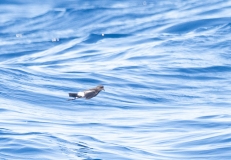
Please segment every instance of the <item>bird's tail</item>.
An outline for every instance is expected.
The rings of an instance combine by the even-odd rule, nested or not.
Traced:
[[[76,93],[69,93],[69,97],[74,97],[69,99],[68,100],[68,101],[73,100],[75,100],[77,98],[81,98],[81,96],[80,96]]]
[[[78,94],[76,93],[69,93],[69,97],[74,97],[74,98],[78,97]]]

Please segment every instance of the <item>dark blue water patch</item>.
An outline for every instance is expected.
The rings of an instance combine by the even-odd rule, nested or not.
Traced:
[[[218,29],[217,33],[220,35],[224,35],[225,34],[230,33],[231,29],[231,22],[229,22],[229,23],[225,25]]]
[[[191,137],[186,137],[190,140],[186,142],[180,142],[177,144],[173,146],[176,148],[187,148],[188,146],[193,147],[208,145],[213,144],[214,147],[211,149],[203,149],[210,152],[215,155],[219,156],[224,155],[230,152],[227,151],[231,148],[230,146],[222,147],[221,146],[225,143],[229,143],[231,139],[230,136],[230,134],[222,134],[224,135],[215,136],[207,138],[200,138],[200,137],[196,139],[194,137],[191,141],[190,138]],[[222,153],[221,155],[219,154]]]
[[[75,39],[78,39],[80,37],[78,36],[72,36],[68,37],[57,37],[58,39],[57,43],[58,42],[60,43],[58,44],[66,43]],[[71,48],[73,49],[77,47],[80,47],[78,46],[72,46]],[[58,32],[58,31],[57,30],[57,32]],[[55,38],[56,38],[56,37],[55,36]],[[68,47],[68,49],[69,49],[69,48]],[[68,50],[67,49],[67,51],[68,51]]]
[[[39,29],[41,32],[41,28],[38,27],[42,25],[42,24],[45,25],[46,23],[46,31],[48,31],[52,29],[52,31],[58,28],[60,27],[58,26],[65,24],[63,20],[61,22],[60,20],[61,16],[60,15],[60,11],[53,10],[49,10],[49,11],[40,15],[34,17],[28,18],[22,18],[10,24],[13,26],[17,24],[19,26],[23,26],[29,28],[33,28],[33,30],[29,30],[29,32],[39,33]],[[56,22],[59,21],[59,23]]]
[[[169,159],[177,159],[181,160],[184,159],[188,159],[189,156],[191,160],[202,160],[206,159],[213,160],[221,159],[223,160],[227,160],[230,158],[230,154],[227,152],[230,147],[215,148],[211,149],[199,149],[201,150],[195,149],[192,150],[185,148],[181,147],[183,148],[176,148],[168,150],[164,150],[160,152],[165,155],[169,155]],[[223,153],[222,148],[224,148],[224,152]]]
[[[128,130],[133,129],[135,129],[135,127],[133,126],[117,125],[114,125],[102,123],[80,123],[76,124],[64,124],[69,126],[84,127],[88,127],[86,128],[91,127],[103,127],[107,128],[122,129],[126,129],[124,130],[130,129]],[[98,139],[97,141],[99,142]]]
[[[57,29],[66,24],[63,20],[61,21],[60,19],[61,17],[59,12],[55,11],[49,11],[41,15],[39,15],[35,17],[25,18],[19,18],[15,20],[9,21],[4,23],[4,27],[2,27],[2,29],[6,28],[10,28],[15,27],[20,28],[10,33],[15,33],[15,34],[19,32],[26,33],[38,33],[38,35],[41,31],[41,30],[40,26],[42,25],[46,26],[46,32],[57,30]],[[25,28],[29,28],[29,31],[28,29],[26,30]]]
[[[211,5],[212,2],[212,5],[216,6],[217,5],[221,5],[219,4],[224,2],[220,1],[211,1],[207,3],[198,3],[198,1],[193,1],[195,2],[190,2],[185,5],[188,7],[184,8],[184,11],[190,11],[196,9],[194,10],[199,10],[199,8],[201,12],[200,13],[205,11],[204,7],[205,9],[206,7]]]
[[[218,52],[221,56],[221,57],[228,52],[229,52],[230,49],[231,51],[231,45],[230,47],[231,41],[231,40],[224,40],[226,41],[216,42],[216,45],[213,44],[215,43],[204,45],[202,46],[205,48],[209,48],[211,50],[219,50],[219,52]]]
[[[138,13],[135,13],[135,10],[134,13],[130,13],[126,12],[122,14],[117,12],[114,13],[118,13],[117,14],[113,14],[112,16],[107,18],[100,22],[104,24],[111,23],[116,22],[114,21],[121,22],[125,22],[129,19],[135,20],[131,23],[135,23],[133,24],[136,25],[136,20],[144,18],[147,18],[153,16],[154,14],[158,14],[157,12],[153,13],[147,13],[144,11],[139,10]],[[153,25],[160,24],[157,22],[155,23],[153,23]],[[135,8],[133,9],[137,10],[140,8]],[[112,13],[113,13],[113,12],[109,11]],[[139,33],[138,30],[137,33]],[[154,9],[153,11],[155,11]]]
[[[231,18],[227,17],[229,18],[216,18],[208,19],[204,19],[193,21],[182,23],[172,26],[164,30],[163,31],[163,32],[172,33],[186,33],[199,28],[202,27],[215,26],[229,23],[231,20]]]
[[[142,60],[147,60],[154,59],[152,60],[158,59],[156,60],[160,59],[168,57],[169,56],[164,55],[160,55],[154,56],[155,55],[151,56],[152,55],[148,56],[137,56],[128,58],[128,60],[135,60],[133,61]]]
[[[124,38],[132,35],[126,34],[103,34],[105,35],[99,34],[92,34],[87,38],[88,39],[83,42],[85,43],[89,43],[87,44],[94,43],[95,43],[103,39],[108,38]]]
[[[197,74],[200,73],[212,73],[217,74],[215,73],[231,72],[231,67],[229,66],[213,66],[209,67],[205,67],[189,68],[176,68],[171,70],[174,70],[179,73]]]
[[[206,76],[208,75],[201,76],[186,74],[182,75],[184,74],[148,74],[153,77],[158,77],[166,79],[167,78],[182,79],[190,81],[191,80],[200,80],[198,81],[204,80],[208,81],[219,80],[223,80],[226,78],[216,77],[215,75],[213,76]]]
[[[12,4],[17,5],[22,3],[20,1],[12,0],[2,0],[4,1],[0,1],[0,4]]]
[[[35,42],[27,44],[26,41],[24,44],[25,39],[22,39],[22,44],[17,44],[17,46],[19,47],[15,48],[15,45],[5,45],[3,49],[2,47],[2,53],[4,54],[0,54],[0,58],[4,60],[6,60],[17,57],[24,56],[29,56],[34,53],[40,52],[57,45],[56,43],[51,42],[51,40],[44,41],[40,42]],[[28,63],[24,62],[19,62],[26,65]],[[35,57],[34,59],[36,59]]]
[[[31,23],[27,24],[26,22],[26,26],[29,27],[30,27],[30,26],[34,28],[34,27],[38,25],[38,26],[42,24],[47,24],[46,27],[46,31],[48,31],[52,29],[52,31],[58,28],[59,28],[59,24],[65,23],[63,22],[65,21],[60,21],[60,23],[59,23],[55,23],[58,21],[56,20],[60,20],[60,11],[50,10],[52,11],[49,11],[41,15],[35,16],[37,17],[30,18]],[[56,24],[54,23],[58,24],[54,27],[54,25],[52,24]],[[39,28],[37,29],[41,31],[41,28]]]
[[[1,108],[0,109],[0,113],[9,111],[9,110]]]
[[[1,151],[3,153],[13,153],[20,154],[18,153],[23,154],[27,154],[25,155],[32,154],[37,154],[35,153],[40,154],[44,152],[44,150],[42,149],[40,149],[32,147],[22,147],[18,148],[7,148],[9,149],[5,148],[2,148]]]
[[[0,143],[3,144],[7,143],[13,140],[11,138],[7,138],[3,137],[4,138],[0,138]],[[1,135],[1,134],[0,133],[0,135]]]
[[[100,18],[96,19],[94,19],[94,22],[89,22],[88,20],[94,17],[96,16],[94,15],[99,15],[103,13],[103,12],[107,10],[102,8],[88,9],[68,9],[66,8],[64,12],[56,11],[49,11],[46,13],[37,17],[33,21],[44,24],[48,24],[46,26],[48,30],[57,30],[57,28],[71,28],[76,30],[76,28],[83,27],[87,27],[85,26],[91,25],[91,23],[95,24],[99,22],[97,21],[100,21]],[[35,25],[33,24],[32,24],[33,26]]]
[[[13,37],[14,36],[15,38],[15,35],[13,35],[10,33],[1,33],[0,31],[0,36],[0,37],[4,39],[8,37]],[[1,27],[3,26],[0,26],[0,30],[1,32],[1,29],[5,29],[5,26]]]
[[[58,66],[58,64],[63,64],[61,63],[69,62],[69,63],[74,60],[73,57],[70,61],[70,59],[67,59],[55,60],[40,62],[32,62],[20,63],[22,62],[16,64],[19,65],[20,65],[24,67],[37,66],[41,66],[46,65],[44,66],[51,68],[49,69],[53,68],[58,69],[58,68],[62,68],[64,66]],[[92,57],[90,56],[83,56],[80,58],[74,58],[76,59],[80,59],[86,57],[84,58],[88,57]],[[33,60],[36,60],[36,58],[33,58]],[[39,56],[38,60],[40,58]],[[78,66],[77,64],[76,67]]]
[[[172,100],[165,98],[158,97],[154,98],[155,97],[142,96],[142,100],[144,100],[149,103],[163,103],[161,104],[167,103],[171,103],[172,101]]]
[[[25,24],[29,22],[29,19],[27,18],[22,18],[21,16],[21,18],[14,20],[16,19],[8,21],[3,24],[0,29],[4,30],[4,29],[8,28],[17,27],[17,25],[19,29],[20,27],[25,25]],[[18,30],[20,29],[13,31],[11,31],[12,35],[14,34],[14,35],[22,31]]]
[[[185,128],[183,129],[190,128],[198,129],[209,128],[214,128],[219,129],[224,128],[222,129],[227,128],[229,128],[231,125],[231,124],[230,124],[226,122],[221,122],[207,121],[191,120],[178,120],[180,121],[175,121],[167,122],[170,124],[164,124],[167,125],[171,125],[171,127],[180,128]]]
[[[4,128],[0,128],[0,134],[4,134],[11,133],[13,132],[9,129]]]
[[[79,53],[97,53],[101,51],[99,50],[88,50],[84,51]]]
[[[230,54],[226,52],[227,53],[223,53],[222,55],[222,59],[223,58],[225,59],[228,60],[226,59],[231,60],[231,54]],[[230,42],[231,44],[231,41]]]
[[[156,46],[159,46],[157,47],[164,46],[162,47],[169,46],[169,47],[172,46],[172,47],[179,46],[184,46],[184,44],[187,44],[185,40],[181,41],[183,40],[168,40],[164,42]],[[172,50],[171,52],[173,52]]]
[[[127,72],[129,70],[141,70],[142,68],[146,69],[146,67],[142,66],[126,66],[122,67],[117,67],[112,70],[115,71],[123,71]]]
[[[3,128],[0,128],[0,135],[5,136],[9,135],[10,136],[20,136],[35,135],[42,135],[45,133],[39,132],[28,132],[22,133],[14,132],[14,131]]]
[[[104,34],[104,36],[102,37],[107,38],[123,38],[128,37],[133,35],[129,34]]]
[[[41,50],[29,50],[29,51],[15,52],[3,54],[0,54],[0,58],[2,61],[11,59],[12,58],[18,57],[26,55],[28,55],[32,54],[36,52],[43,51]]]
[[[203,15],[201,16],[206,15],[222,12],[221,11],[223,10],[220,8],[218,9],[213,9],[206,11],[204,11],[198,14],[199,15]]]
[[[79,71],[67,71],[63,73],[72,74],[87,74],[89,72]]]
[[[182,98],[192,100],[203,98],[200,96],[195,96],[183,94],[171,94],[169,95],[174,97],[174,99],[175,101],[177,97],[178,100],[178,98]],[[193,90],[192,89],[192,91],[193,91]]]
[[[93,43],[99,42],[98,41],[103,39],[103,36],[102,35],[92,34],[87,38],[88,39],[83,42],[86,43],[90,43],[88,44]]]
[[[32,79],[30,78],[37,75],[29,72],[27,72],[19,69],[15,69],[18,68],[22,67],[19,65],[13,65],[11,65],[16,67],[14,68],[13,67],[11,68],[5,68],[0,70],[0,73],[3,74],[3,73],[9,77],[14,77],[14,80],[19,79]]]

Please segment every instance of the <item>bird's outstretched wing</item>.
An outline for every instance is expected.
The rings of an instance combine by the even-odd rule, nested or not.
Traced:
[[[97,91],[93,90],[88,90],[84,92],[85,94],[85,98],[88,99],[89,99],[96,96],[98,93]]]

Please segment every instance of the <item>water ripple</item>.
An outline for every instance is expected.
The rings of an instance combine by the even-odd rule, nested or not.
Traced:
[[[195,0],[188,2],[180,0],[172,2],[162,1],[143,1],[125,2],[120,0],[112,2],[106,1],[63,1],[35,2],[10,0],[2,2],[0,8],[0,71],[1,75],[0,84],[0,125],[0,159],[6,160],[35,159],[67,159],[74,160],[78,159],[93,160],[109,159],[116,160],[154,159],[158,160],[185,159],[229,159],[231,146],[230,123],[230,80],[231,76],[230,59],[231,2],[216,0],[209,2]],[[100,92],[98,96],[90,100],[78,99],[74,101],[67,101],[69,92],[79,92],[100,84],[105,86],[105,92]]]

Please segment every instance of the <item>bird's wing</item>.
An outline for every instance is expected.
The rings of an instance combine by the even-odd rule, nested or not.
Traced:
[[[77,97],[77,93],[69,93],[69,97]]]
[[[97,91],[93,90],[89,89],[91,90],[84,91],[85,95],[85,98],[88,99],[89,99],[96,96],[98,93]]]

